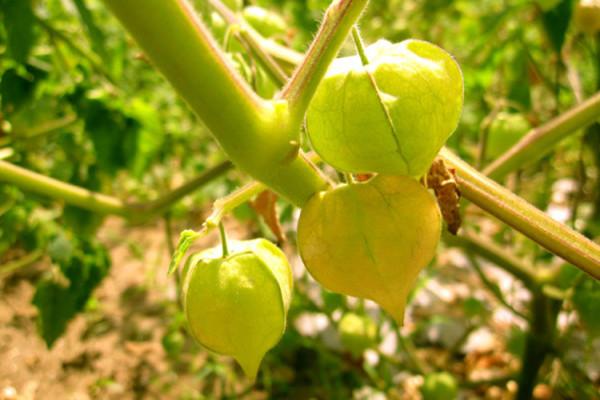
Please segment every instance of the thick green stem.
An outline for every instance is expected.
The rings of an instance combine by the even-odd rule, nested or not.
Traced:
[[[532,162],[538,159],[553,149],[557,143],[569,135],[597,121],[600,115],[600,91],[593,96],[569,110],[546,123],[533,129],[508,151],[484,169],[483,173],[496,180],[502,180],[507,174]]]
[[[124,202],[119,199],[99,193],[93,192],[83,188],[60,181],[34,172],[5,161],[0,161],[0,182],[4,182],[13,184],[21,189],[53,198],[63,200],[67,203],[96,212],[104,214],[114,214],[122,216],[127,216],[127,207]]]
[[[368,0],[335,0],[326,10],[322,24],[303,61],[295,71],[292,77],[281,93],[281,97],[288,100],[292,121],[299,123],[304,117],[304,113],[322,78],[325,74],[332,60],[336,57],[339,50],[355,22],[357,21],[367,4]]]
[[[551,350],[556,330],[556,319],[561,305],[560,301],[552,300],[545,296],[537,290],[533,295],[530,314],[532,318],[526,340],[524,353],[522,357],[522,365],[520,374],[518,380],[518,390],[515,400],[528,400],[532,398],[533,391],[535,387],[540,370],[547,356]]]
[[[207,183],[222,175],[232,167],[231,162],[224,162],[206,171],[191,181],[155,200],[146,203],[128,204],[117,198],[92,191],[45,176],[7,162],[0,160],[0,181],[15,185],[21,189],[52,198],[64,201],[69,204],[103,214],[112,214],[135,220],[147,219],[163,211],[180,199]]]
[[[234,164],[258,180],[262,181],[295,205],[301,206],[315,193],[327,187],[327,180],[298,151],[298,138],[299,124],[291,124],[286,100],[268,101],[257,96],[235,70],[186,0],[103,0],[138,42],[149,58],[206,124]]]
[[[548,250],[581,269],[596,279],[600,279],[600,246],[596,244],[577,232],[554,220],[546,214],[505,188],[481,174],[444,147],[440,153],[441,157],[451,166],[456,169],[458,182],[462,195],[484,210],[522,233]]]
[[[260,99],[234,70],[223,55],[205,27],[185,0],[127,0],[104,0],[114,14],[123,24],[139,44],[156,67],[161,71],[180,94],[211,129],[218,128],[222,141],[237,139],[240,131],[251,131],[250,136],[258,135],[254,130],[260,123],[260,118],[266,118],[270,110],[270,105]]]

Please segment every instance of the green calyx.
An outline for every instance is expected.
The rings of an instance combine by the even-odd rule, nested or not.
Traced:
[[[398,323],[402,324],[407,298],[419,273],[434,257],[441,233],[441,215],[435,198],[417,180],[404,176],[384,176],[380,175],[367,182],[339,186],[333,190],[321,192],[312,197],[302,210],[298,226],[298,249],[307,269],[318,282],[331,291],[375,301],[395,318]]]
[[[222,247],[218,246],[195,254],[189,257],[183,272],[183,302],[190,332],[195,339],[209,350],[234,357],[249,378],[254,381],[261,361],[267,351],[276,345],[285,331],[287,312],[290,305],[293,285],[291,269],[283,252],[267,240],[259,239],[248,241],[228,241],[228,256],[222,257]]]
[[[313,148],[327,162],[339,170],[356,173],[373,172],[419,177],[425,173],[440,149],[457,126],[463,103],[463,78],[458,64],[447,52],[428,42],[417,40],[408,40],[395,44],[381,40],[366,48],[367,65],[363,66],[358,56],[341,58],[334,60],[310,104],[306,117],[307,129]]]

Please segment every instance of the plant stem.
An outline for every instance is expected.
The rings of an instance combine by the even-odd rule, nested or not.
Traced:
[[[530,289],[534,289],[538,286],[537,279],[537,273],[536,269],[524,262],[516,256],[508,249],[502,247],[493,242],[478,235],[472,234],[463,230],[459,235],[454,235],[446,234],[443,236],[444,242],[451,246],[459,246],[469,252],[473,252],[500,267],[521,281]]]
[[[232,164],[226,161],[206,171],[191,181],[155,200],[149,202],[128,204],[117,198],[88,190],[75,185],[69,184],[26,169],[7,162],[0,160],[0,182],[6,182],[28,191],[55,199],[63,200],[67,203],[98,213],[118,215],[131,220],[143,220],[162,212],[180,199],[220,176],[231,168]]]
[[[352,28],[352,35],[355,45],[358,54],[361,60],[362,65],[365,66],[369,63],[369,61],[366,55],[365,47],[359,31],[357,25],[355,24]]]
[[[461,382],[461,386],[467,388],[478,388],[482,386],[504,386],[508,382],[515,379],[517,377],[514,375],[510,375],[509,375],[488,379],[469,381],[465,381]]]
[[[189,4],[183,0],[164,1],[160,0],[104,0],[114,14],[130,32],[155,65],[167,78],[176,89],[208,126],[212,130],[216,126],[232,135],[241,130],[244,123],[249,128],[257,124],[257,119],[266,114],[268,106],[255,94],[229,63]]]
[[[273,81],[281,86],[287,82],[288,76],[283,70],[275,61],[268,52],[265,51],[257,42],[257,40],[252,39],[250,35],[256,35],[256,32],[244,21],[237,17],[237,15],[230,10],[219,0],[209,0],[211,5],[230,27],[235,26],[234,34],[238,40],[242,42],[248,46],[252,52],[252,54],[264,70],[271,77]]]
[[[257,34],[253,39],[256,41],[257,45],[264,49],[273,59],[277,61],[279,65],[287,71],[293,72],[297,65],[301,63],[303,59],[303,55],[270,39],[264,38]]]
[[[225,197],[216,200],[213,204],[212,212],[204,222],[200,230],[196,231],[190,230],[186,230],[181,233],[179,241],[170,263],[168,271],[168,275],[174,272],[190,246],[194,241],[207,235],[214,229],[219,226],[224,215],[247,201],[267,188],[264,184],[254,181],[236,190]]]
[[[483,173],[496,180],[501,180],[509,173],[538,159],[553,149],[558,142],[576,131],[596,122],[600,113],[600,91],[593,96],[544,124],[533,129],[509,150],[484,169]]]
[[[161,213],[167,209],[173,204],[194,191],[221,176],[232,168],[233,164],[227,160],[217,165],[208,169],[188,182],[154,200],[143,203],[137,203],[129,204],[128,207],[138,214],[157,214]]]
[[[430,371],[427,365],[422,362],[415,353],[415,347],[410,338],[406,338],[402,335],[400,327],[394,319],[390,319],[390,321],[398,343],[404,352],[404,355],[411,369],[421,375],[424,375]]]
[[[92,211],[104,214],[114,214],[127,217],[127,206],[122,200],[66,183],[26,169],[5,161],[0,161],[0,181],[13,184],[21,189],[53,198],[63,200],[67,203]]]
[[[36,249],[30,253],[16,260],[0,265],[0,280],[3,279],[12,274],[16,271],[29,265],[36,261],[44,255],[44,251],[41,249]]]
[[[600,279],[600,246],[578,233],[551,218],[546,214],[500,185],[488,178],[482,175],[459,158],[445,147],[440,153],[441,157],[456,170],[458,183],[462,194],[476,205],[522,233],[548,250],[581,269],[596,279]]]
[[[8,140],[16,141],[37,139],[41,136],[49,134],[53,132],[70,126],[77,122],[77,115],[71,114],[58,119],[45,122],[37,126],[30,128],[23,132],[16,133],[12,133]]]
[[[303,61],[298,67],[282,91],[281,97],[288,100],[292,122],[299,123],[302,119],[310,101],[316,90],[319,83],[326,72],[331,62],[336,56],[353,25],[357,21],[367,4],[367,0],[334,0],[326,10],[323,21]]]
[[[526,340],[524,353],[522,359],[522,366],[518,381],[518,390],[515,400],[527,400],[531,399],[540,369],[546,357],[551,350],[556,330],[556,319],[562,302],[547,298],[539,291],[535,291],[533,295],[530,314],[532,318]]]
[[[222,258],[226,258],[229,254],[228,246],[227,237],[224,225],[220,220],[218,227],[219,225],[219,230],[222,249]]]
[[[171,214],[170,212],[166,212],[163,219],[164,221],[165,234],[165,238],[167,242],[167,248],[170,255],[174,254],[175,250],[175,244],[173,240],[173,231]],[[181,274],[179,270],[176,270],[174,276],[176,294],[177,304],[179,311],[183,311],[183,306],[181,288],[182,290],[181,279]]]
[[[484,285],[494,296],[498,301],[515,315],[519,317],[524,321],[528,321],[529,319],[526,315],[519,311],[514,308],[506,299],[502,293],[499,287],[488,279],[474,255],[469,253],[468,256],[471,265],[476,272],[480,279]]]
[[[214,202],[212,212],[206,220],[204,224],[211,229],[219,225],[223,216],[249,200],[268,188],[265,185],[258,182],[251,182],[238,189],[224,197],[218,199]]]
[[[206,124],[233,163],[243,171],[267,185],[296,206],[301,206],[315,193],[327,187],[328,183],[324,177],[299,151],[298,141],[300,122],[291,120],[287,101],[281,99],[270,101],[260,98],[238,74],[186,0],[103,0],[138,42],[155,65]]]

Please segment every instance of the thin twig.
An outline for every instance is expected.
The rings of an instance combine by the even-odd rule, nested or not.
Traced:
[[[494,296],[497,300],[514,314],[519,317],[525,321],[528,321],[528,317],[524,314],[516,309],[507,301],[499,288],[493,283],[489,280],[483,271],[476,258],[471,254],[467,252],[467,255],[471,265],[476,272],[482,282]]]

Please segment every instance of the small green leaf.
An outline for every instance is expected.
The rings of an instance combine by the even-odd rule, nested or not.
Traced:
[[[31,6],[30,0],[4,0],[1,11],[4,17],[4,23],[7,36],[7,46],[9,54],[18,62],[23,63],[26,61],[35,42],[35,33],[34,29],[36,21]]]
[[[127,115],[111,103],[112,99],[96,98],[87,98],[79,92],[71,96],[71,100],[78,113],[85,120],[85,132],[92,141],[98,166],[104,171],[114,175],[118,170],[129,167],[130,160],[135,160],[137,155],[137,147],[140,125],[139,121]]]
[[[17,111],[29,102],[33,98],[35,88],[38,83],[46,74],[41,70],[28,65],[23,69],[7,69],[2,75],[0,85],[0,90],[1,108],[4,113],[12,113]]]
[[[600,283],[587,278],[585,282],[577,287],[573,296],[573,304],[578,313],[582,323],[589,331],[591,335],[596,336],[600,335]]]
[[[203,234],[192,230],[185,230],[181,232],[179,240],[175,251],[172,257],[169,267],[168,271],[168,275],[174,273],[181,260],[193,242]]]
[[[92,13],[87,5],[85,0],[73,0],[79,14],[81,21],[85,28],[93,49],[102,59],[106,63],[110,62],[105,46],[106,40],[104,34],[97,24]]]
[[[564,43],[570,20],[573,8],[573,0],[562,0],[553,8],[543,13],[542,18],[543,24],[550,41],[553,46],[555,51],[559,53],[561,50]]]
[[[138,99],[134,99],[127,109],[127,114],[140,123],[137,138],[135,145],[135,156],[130,159],[130,166],[134,176],[139,177],[146,171],[152,160],[160,150],[163,145],[165,136],[163,125],[160,119],[159,113],[156,113],[156,109],[151,104]]]
[[[75,242],[77,253],[66,262],[59,264],[61,272],[68,281],[68,285],[51,278],[43,278],[38,282],[32,302],[38,310],[38,328],[49,349],[58,338],[62,335],[71,319],[79,312],[83,310],[93,291],[107,274],[110,266],[110,261],[108,253],[105,248],[98,244],[90,242]]]

